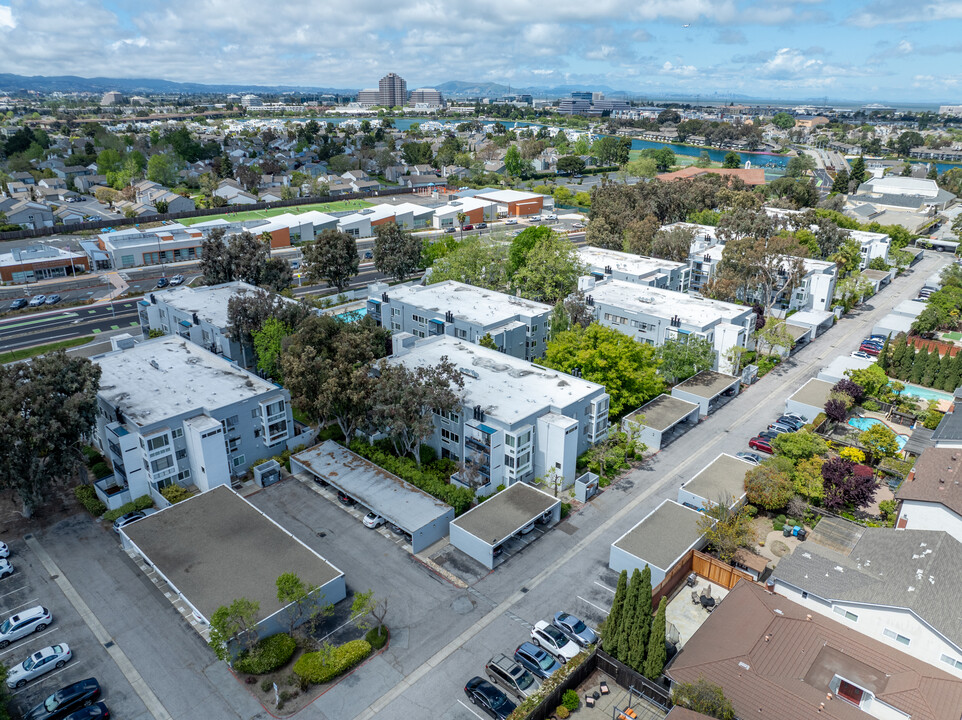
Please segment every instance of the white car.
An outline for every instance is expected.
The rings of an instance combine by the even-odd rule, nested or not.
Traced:
[[[3,578],[13,574],[15,570],[12,564],[8,560],[4,559],[0,559],[0,578]]]
[[[557,658],[560,662],[565,663],[575,657],[580,651],[580,647],[551,623],[544,621],[538,621],[531,632],[532,642],[537,646],[541,647]]]
[[[517,219],[509,219],[505,221],[506,226],[507,225],[517,225],[518,223]]]
[[[72,653],[68,645],[64,643],[47,647],[30,655],[26,660],[10,668],[6,682],[10,689],[19,688],[25,685],[28,681],[53,670],[61,668],[72,658]]]
[[[0,649],[7,647],[10,643],[33,633],[43,631],[52,621],[52,616],[48,610],[40,605],[23,611],[5,620],[0,626]]]
[[[370,528],[376,528],[381,526],[387,521],[382,517],[372,511],[364,517],[363,522],[364,526]]]
[[[4,543],[0,541],[0,558],[8,558],[10,554],[9,547]]]

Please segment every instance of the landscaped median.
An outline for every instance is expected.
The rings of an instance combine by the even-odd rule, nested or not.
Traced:
[[[32,347],[8,351],[3,353],[0,359],[3,363],[14,362],[34,357],[58,350],[72,348],[86,344],[94,339],[94,336],[90,335]]]
[[[575,687],[584,680],[588,673],[583,671],[583,666],[592,658],[595,651],[595,646],[591,645],[565,664],[548,678],[544,680],[539,690],[517,706],[507,720],[525,720],[540,707],[544,706],[552,710],[563,704],[563,699],[565,692]],[[548,714],[541,714],[542,718]]]

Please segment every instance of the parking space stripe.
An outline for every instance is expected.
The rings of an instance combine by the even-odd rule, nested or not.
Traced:
[[[607,590],[613,594],[615,594],[615,590],[602,583],[595,581],[594,584],[599,586],[606,590]]]
[[[28,546],[38,557],[50,576],[56,583],[96,638],[104,647],[145,705],[149,713],[157,720],[174,720],[170,714],[148,685],[123,651],[117,645],[95,615],[47,552],[31,533],[24,538]]]
[[[10,693],[12,697],[15,696],[39,686],[47,680],[65,671],[66,670],[82,663],[84,661],[75,661],[70,660],[63,667],[50,673],[45,674],[39,682],[31,684],[29,683],[19,690]]]
[[[2,595],[0,595],[0,598],[6,597],[10,595],[20,591],[27,588],[26,584],[25,586],[21,586],[21,587],[14,590],[10,591]]]
[[[45,636],[57,630],[57,628],[50,628],[39,634],[33,634],[25,637],[32,641]],[[21,647],[17,645],[11,645],[6,650],[0,651],[0,657],[4,656],[19,649]]]
[[[610,611],[597,605],[587,600],[580,596],[577,596],[577,600],[578,599],[606,614]]]
[[[18,610],[29,607],[33,606],[39,602],[38,597],[33,599],[29,600],[20,605],[16,606],[12,608],[7,611],[11,614],[15,614]]]
[[[458,703],[460,704],[471,713],[480,720],[486,720],[477,713],[469,706],[459,699],[458,698]]]

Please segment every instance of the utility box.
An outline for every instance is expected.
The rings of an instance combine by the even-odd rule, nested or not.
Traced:
[[[275,460],[270,460],[253,467],[253,472],[254,480],[260,487],[264,488],[281,481],[281,465]]]
[[[589,472],[577,478],[574,483],[575,489],[575,499],[583,503],[587,501],[599,491],[599,476],[593,473]]]

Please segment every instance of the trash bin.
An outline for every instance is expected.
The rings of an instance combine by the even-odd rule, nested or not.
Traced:
[[[791,534],[796,537],[801,530],[801,527],[796,525],[792,528],[792,532]]]
[[[792,533],[792,528],[789,526],[785,525],[783,528],[783,536],[785,537],[789,537]]]
[[[798,531],[797,537],[799,541],[805,541],[807,537],[807,531],[803,528]]]

